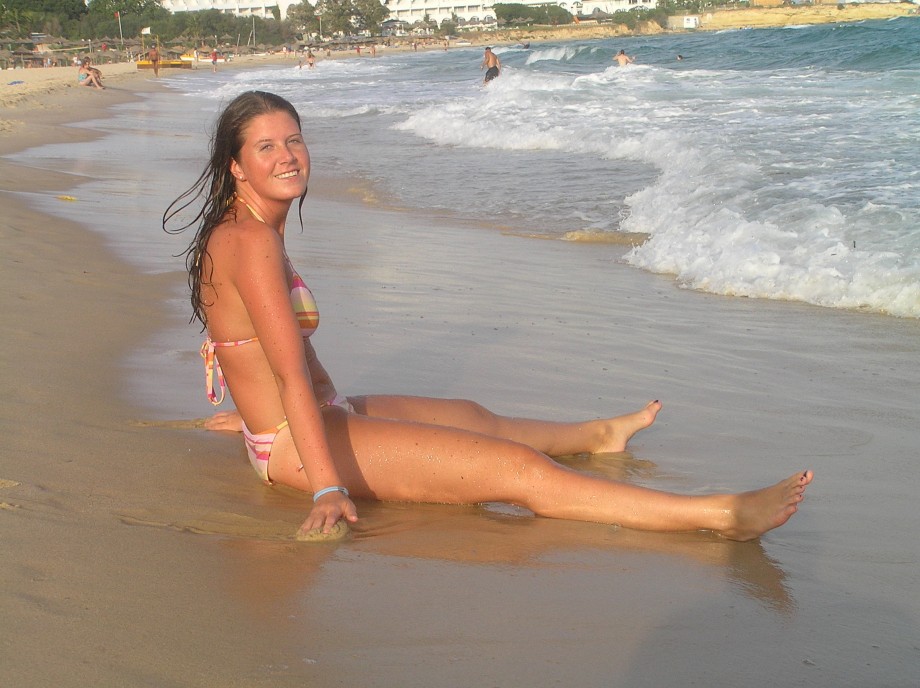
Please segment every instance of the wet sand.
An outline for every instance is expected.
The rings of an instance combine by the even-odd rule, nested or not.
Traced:
[[[336,545],[299,543],[292,538],[306,511],[304,496],[259,484],[236,437],[202,432],[192,421],[210,411],[203,394],[196,328],[187,324],[182,263],[154,244],[160,211],[184,186],[165,177],[157,122],[188,103],[141,74],[100,93],[74,88],[42,95],[41,107],[11,106],[0,119],[24,123],[0,139],[3,334],[0,421],[6,441],[0,456],[0,518],[3,636],[0,665],[12,685],[299,686],[443,686],[913,685],[918,664],[918,515],[913,494],[920,478],[920,322],[790,304],[718,297],[679,289],[670,280],[617,264],[622,247],[534,240],[423,212],[387,209],[322,168],[314,169],[303,232],[290,238],[324,314],[315,346],[342,390],[474,397],[501,412],[567,419],[629,411],[656,397],[666,405],[655,426],[638,436],[627,454],[570,461],[577,468],[690,494],[757,487],[809,466],[818,475],[802,508],[789,524],[753,543],[729,543],[705,533],[652,535],[597,525],[535,519],[513,508],[361,503],[361,520],[347,540]],[[143,165],[120,167],[99,154],[112,148],[143,151]],[[62,141],[78,163],[44,156],[36,146]],[[111,233],[89,231],[90,224],[139,233],[135,249]],[[162,252],[162,269],[131,260],[132,253]],[[116,192],[93,206],[108,165],[120,170],[100,188]],[[203,137],[177,132],[203,150]]]

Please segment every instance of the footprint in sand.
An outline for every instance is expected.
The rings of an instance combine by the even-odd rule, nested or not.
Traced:
[[[5,479],[0,478],[0,489],[11,488],[19,486],[21,484],[18,482],[13,480]],[[7,503],[8,502],[0,502],[0,510],[11,510],[18,509],[19,505]]]
[[[140,510],[130,513],[124,512],[115,514],[124,525],[159,528],[200,535],[213,535],[247,539],[273,541],[294,539],[303,542],[335,542],[345,539],[351,532],[346,522],[340,521],[334,526],[331,533],[323,534],[319,528],[304,533],[298,532],[292,536],[289,524],[277,521],[266,521],[241,514],[226,512],[216,512],[180,515],[177,520],[175,514],[159,513],[147,510]]]
[[[137,427],[155,427],[179,429],[200,429],[204,428],[205,418],[200,418],[196,419],[190,419],[168,420],[159,421],[143,420],[135,420],[129,421],[130,425]]]

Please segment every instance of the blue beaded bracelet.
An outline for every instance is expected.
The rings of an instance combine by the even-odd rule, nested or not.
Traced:
[[[321,497],[329,493],[337,491],[343,493],[346,497],[350,496],[347,488],[340,486],[331,486],[322,489],[314,493],[313,498],[314,503]]]

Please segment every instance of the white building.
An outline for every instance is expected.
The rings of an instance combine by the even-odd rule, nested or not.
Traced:
[[[427,18],[438,23],[456,18],[470,24],[491,23],[494,19],[493,0],[394,0],[380,0],[391,11],[387,19],[402,21],[412,24]],[[266,18],[274,16],[272,9],[279,8],[281,20],[286,17],[288,6],[299,4],[301,0],[160,0],[161,6],[172,12],[199,11],[214,9],[240,16],[255,16]],[[557,4],[574,15],[587,16],[600,12],[611,14],[617,11],[641,8],[654,9],[657,5],[657,0],[558,0],[554,3],[549,3],[545,0],[505,0],[530,5]]]
[[[224,13],[240,16],[256,16],[262,18],[272,18],[274,14],[271,8],[278,8],[281,20],[285,18],[289,6],[299,4],[301,0],[159,0],[161,6],[173,13],[191,11],[200,11],[216,9]]]
[[[572,14],[579,16],[588,16],[600,12],[611,15],[618,11],[627,11],[637,9],[651,10],[657,8],[657,0],[583,0],[571,0],[567,2],[563,0],[557,3]]]
[[[459,0],[380,0],[389,10],[388,20],[396,20],[410,24],[427,19],[439,23],[445,20],[452,20],[454,16],[472,24],[491,22],[495,20],[492,2],[488,0],[470,0],[466,2]]]
[[[381,0],[390,11],[388,19],[404,21],[411,24],[428,16],[429,20],[440,22],[455,17],[471,24],[494,22],[493,0],[468,1],[456,0]],[[538,6],[550,4],[557,5],[574,15],[589,16],[597,11],[612,15],[616,11],[626,11],[639,8],[652,9],[657,8],[657,0],[558,0],[554,2],[546,0],[500,0],[509,4],[514,3]]]

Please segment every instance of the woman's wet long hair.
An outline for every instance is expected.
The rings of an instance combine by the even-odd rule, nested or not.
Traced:
[[[245,138],[245,129],[254,117],[278,111],[287,112],[301,126],[300,118],[295,108],[285,99],[269,92],[250,91],[241,94],[228,104],[219,117],[210,145],[210,159],[197,181],[186,191],[170,204],[162,218],[163,229],[169,234],[178,234],[196,225],[196,234],[185,252],[193,313],[190,321],[199,320],[203,326],[207,325],[201,294],[201,285],[209,283],[210,276],[203,275],[208,242],[214,229],[224,221],[229,213],[236,213],[232,206],[236,195],[235,180],[230,171],[231,160],[237,160]],[[200,200],[204,199],[200,209],[187,224],[171,229],[167,226],[175,217]],[[306,195],[306,189],[298,202],[299,215]]]

